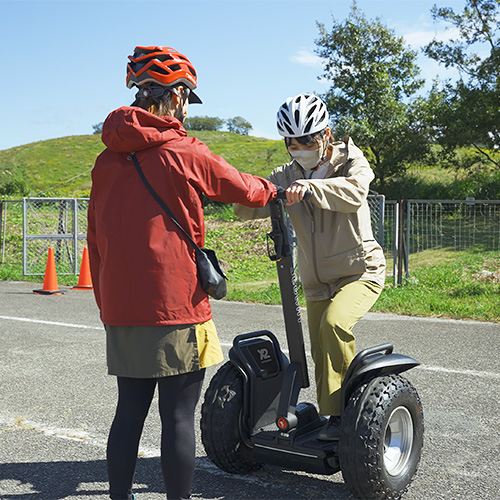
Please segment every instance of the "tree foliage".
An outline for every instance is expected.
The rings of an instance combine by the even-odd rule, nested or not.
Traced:
[[[325,60],[323,77],[330,82],[331,87],[323,96],[333,120],[336,136],[351,135],[357,144],[370,150],[373,155],[372,161],[379,182],[383,186],[387,178],[405,170],[409,162],[421,159],[428,147],[428,139],[422,109],[410,100],[425,83],[419,76],[420,70],[416,64],[417,53],[405,47],[403,37],[398,37],[378,19],[369,20],[360,12],[354,1],[349,18],[340,23],[333,18],[333,26],[329,32],[323,24],[318,23],[320,37],[316,41],[318,55]]]
[[[186,130],[209,131],[219,131],[223,126],[226,121],[218,117],[200,116],[194,116],[192,117],[187,117],[184,121],[184,126]]]
[[[102,133],[103,123],[104,122],[100,122],[100,123],[92,125],[93,130],[93,134],[96,135],[97,135]]]
[[[447,67],[453,67],[459,71],[460,77],[456,83],[447,82],[440,88],[435,84],[430,96],[435,105],[432,121],[439,142],[450,150],[458,146],[473,146],[486,159],[500,168],[500,163],[493,158],[487,149],[500,148],[500,0],[467,0],[463,13],[456,13],[450,8],[439,8],[435,6],[432,11],[434,19],[442,20],[450,24],[459,34],[447,42],[434,40],[423,49],[427,55]]]
[[[0,196],[9,196],[14,195],[25,196],[29,196],[30,192],[28,185],[24,179],[13,179],[7,181],[2,185],[0,183]]]
[[[231,132],[242,135],[248,135],[249,131],[252,129],[252,125],[246,120],[240,116],[236,116],[236,117],[226,120],[226,124],[229,132]]]

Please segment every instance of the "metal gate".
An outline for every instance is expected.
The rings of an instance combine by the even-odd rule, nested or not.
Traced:
[[[377,193],[371,190],[367,198],[368,198],[368,203],[370,210],[371,223],[374,236],[380,245],[384,248],[384,227],[385,205],[385,196]]]
[[[45,271],[49,246],[53,248],[55,258],[57,273],[63,275],[78,274],[81,254],[85,245],[87,226],[87,220],[88,198],[24,198],[23,203],[23,269],[24,275],[43,275]]]

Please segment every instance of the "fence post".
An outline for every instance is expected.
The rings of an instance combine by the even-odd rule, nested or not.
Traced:
[[[79,234],[78,219],[78,202],[77,198],[73,198],[72,203],[73,201],[73,229],[74,233],[73,270],[73,275],[79,275],[79,257],[78,238]]]
[[[394,214],[393,218],[394,222],[393,243],[393,286],[396,287],[397,285],[397,273],[398,253],[398,249],[399,249],[398,245],[399,223],[399,203],[395,201],[394,208]]]
[[[4,243],[3,245],[4,240],[3,221],[3,204],[4,204],[3,200],[0,200],[0,240],[2,248],[2,258],[0,262],[3,262],[4,256]]]
[[[410,242],[411,221],[412,209],[411,200],[404,200],[404,204],[406,208],[407,215],[406,236],[405,244],[403,249],[404,251],[404,258],[405,276],[408,280],[409,276],[409,264]]]
[[[23,199],[23,244],[22,242],[23,253],[22,257],[23,261],[23,275],[26,276],[27,274],[27,218],[27,199],[25,196]]]
[[[408,201],[404,200],[398,200],[398,226],[397,241],[398,239],[397,248],[397,284],[402,285],[403,265],[405,258],[405,248],[404,225],[404,217],[405,207]]]
[[[5,258],[5,234],[4,213],[4,200],[0,200],[0,236],[2,252],[0,263],[3,263]],[[7,205],[5,205],[6,209]]]

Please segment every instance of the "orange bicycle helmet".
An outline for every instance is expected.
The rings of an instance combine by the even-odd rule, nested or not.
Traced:
[[[175,87],[182,84],[190,90],[189,97],[189,103],[201,103],[199,97],[191,91],[197,88],[197,74],[192,64],[187,57],[170,47],[151,46],[147,47],[138,46],[134,50],[134,54],[128,57],[130,61],[127,65],[127,76],[126,81],[128,89],[134,86],[139,87],[148,82],[155,83],[167,87]]]

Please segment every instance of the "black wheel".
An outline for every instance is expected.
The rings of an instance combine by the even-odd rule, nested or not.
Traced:
[[[240,419],[243,402],[243,378],[240,372],[228,361],[220,368],[212,379],[206,392],[201,411],[201,436],[203,445],[208,456],[215,465],[226,472],[239,474],[246,473],[259,469],[262,465],[253,458],[252,450],[244,443],[241,434],[241,424]]]
[[[340,464],[344,480],[358,498],[382,500],[399,500],[407,491],[414,477],[420,460],[423,443],[424,424],[422,407],[418,394],[410,382],[398,375],[389,375],[383,377],[379,377],[360,387],[356,390],[349,401],[342,420],[340,447]]]

